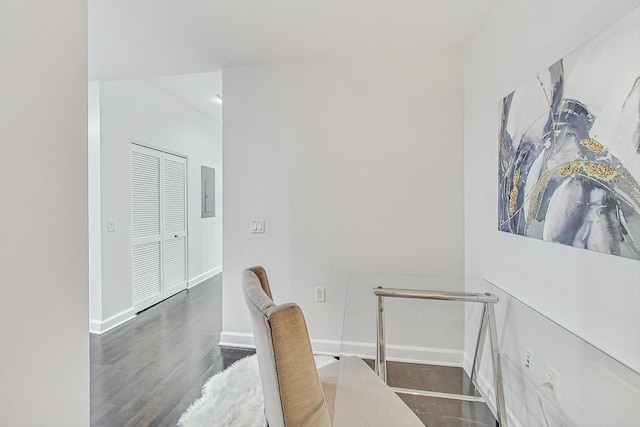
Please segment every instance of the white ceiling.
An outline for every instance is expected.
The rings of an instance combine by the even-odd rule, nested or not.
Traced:
[[[368,56],[421,50],[436,46],[462,45],[479,23],[495,0],[181,0],[89,0],[89,80],[115,80],[218,71],[226,67],[286,61],[310,60],[352,56]]]
[[[196,110],[211,118],[218,123],[222,125],[222,104],[215,96],[222,93],[222,87],[221,71],[215,72],[156,77],[144,79],[149,83],[153,85]]]

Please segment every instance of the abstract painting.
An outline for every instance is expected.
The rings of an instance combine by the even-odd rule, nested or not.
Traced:
[[[557,62],[503,99],[499,144],[499,230],[571,246],[634,259],[640,258],[640,10],[636,10]]]

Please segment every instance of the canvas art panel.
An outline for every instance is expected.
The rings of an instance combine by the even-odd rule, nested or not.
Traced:
[[[571,246],[640,260],[640,7],[502,99],[499,145],[499,193],[498,202],[499,230]]]

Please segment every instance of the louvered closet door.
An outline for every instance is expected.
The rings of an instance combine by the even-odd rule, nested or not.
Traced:
[[[187,195],[186,188],[186,158],[165,154],[163,161],[163,200],[164,214],[163,218],[164,232],[164,288],[165,298],[187,288],[187,218],[186,199]]]
[[[132,224],[132,286],[133,306],[136,311],[140,311],[187,288],[187,202],[186,173],[187,162],[184,158],[133,144],[131,152]]]
[[[132,294],[134,310],[139,311],[161,301],[163,297],[161,270],[162,262],[161,205],[161,183],[160,179],[161,159],[160,153],[143,147],[133,146],[131,153],[132,225]]]

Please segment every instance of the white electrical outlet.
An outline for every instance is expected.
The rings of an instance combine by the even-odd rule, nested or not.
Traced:
[[[323,287],[316,287],[315,290],[315,301],[318,302],[325,302],[325,288]]]
[[[557,400],[559,396],[559,382],[560,384],[559,374],[552,368],[548,366],[545,366],[545,381],[551,385],[553,392]]]
[[[524,347],[523,364],[524,370],[530,375],[532,375],[535,369],[535,358],[536,360],[535,354],[529,349]]]

